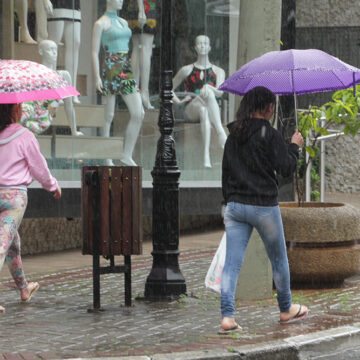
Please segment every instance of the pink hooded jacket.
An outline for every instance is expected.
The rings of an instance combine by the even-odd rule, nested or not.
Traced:
[[[45,159],[41,153],[39,144],[34,134],[19,124],[11,124],[4,129],[0,134],[0,187],[26,187],[30,185],[34,178],[41,184],[43,188],[49,191],[55,191],[58,186],[56,179],[50,173]]]

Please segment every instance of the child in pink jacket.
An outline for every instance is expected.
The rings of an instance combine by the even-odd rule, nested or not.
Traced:
[[[39,144],[33,133],[21,126],[18,122],[21,117],[21,104],[0,104],[0,271],[6,258],[9,269],[17,287],[20,291],[21,299],[24,303],[30,301],[32,295],[39,287],[38,282],[32,282],[28,283],[25,278],[20,253],[20,238],[18,233],[18,229],[22,220],[27,204],[27,188],[35,178],[41,184],[43,188],[54,193],[54,198],[61,198],[61,190],[55,178],[51,176],[45,159],[40,152]],[[4,308],[0,305],[0,312],[5,312]]]

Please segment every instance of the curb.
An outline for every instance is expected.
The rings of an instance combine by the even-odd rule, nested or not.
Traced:
[[[356,323],[351,326],[344,326],[283,339],[261,344],[246,345],[232,348],[231,351],[224,349],[182,352],[178,353],[157,354],[150,356],[136,356],[114,357],[92,358],[90,360],[277,360],[284,359],[288,360],[323,359],[325,355],[327,360],[356,359],[360,359],[360,323]],[[74,358],[69,360],[84,360],[87,358]]]

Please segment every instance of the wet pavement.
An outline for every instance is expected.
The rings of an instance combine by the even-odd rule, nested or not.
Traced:
[[[87,312],[92,306],[92,267],[75,261],[80,253],[73,254],[74,263],[61,270],[61,266],[55,267],[56,271],[30,272],[29,279],[39,281],[41,287],[29,304],[20,303],[19,295],[7,273],[7,269],[3,269],[0,287],[1,304],[6,305],[6,314],[0,314],[0,360],[102,357],[143,356],[138,359],[160,359],[159,354],[169,354],[166,359],[177,359],[175,353],[188,352],[180,359],[193,359],[192,352],[209,350],[209,357],[195,357],[199,359],[241,359],[235,355],[236,349],[245,346],[261,346],[279,341],[290,342],[303,336],[315,337],[320,332],[344,328],[346,333],[360,328],[360,275],[346,280],[342,287],[333,289],[293,290],[293,302],[305,304],[311,309],[306,321],[280,326],[278,309],[275,296],[268,300],[245,302],[238,302],[236,317],[244,332],[228,335],[218,335],[220,319],[219,295],[205,288],[204,279],[222,230],[215,232],[181,237],[180,241],[189,242],[189,247],[184,246],[180,256],[180,268],[186,280],[188,296],[169,302],[150,302],[142,300],[146,278],[151,269],[152,258],[148,250],[140,257],[132,256],[132,283],[133,307],[124,307],[124,276],[120,274],[109,274],[101,276],[101,303],[104,311],[97,313]],[[208,240],[201,246],[197,247],[197,238]],[[48,269],[52,269],[52,264],[48,264]],[[25,261],[31,263],[31,257]],[[56,263],[56,257],[51,260]]]

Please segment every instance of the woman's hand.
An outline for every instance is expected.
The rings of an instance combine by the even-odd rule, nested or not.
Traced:
[[[291,139],[291,143],[295,143],[296,144],[300,147],[302,146],[303,142],[303,137],[300,132],[299,132],[297,128],[294,134],[293,134]]]
[[[56,200],[57,199],[61,198],[61,193],[62,195],[61,188],[59,187],[53,192],[53,196]]]

